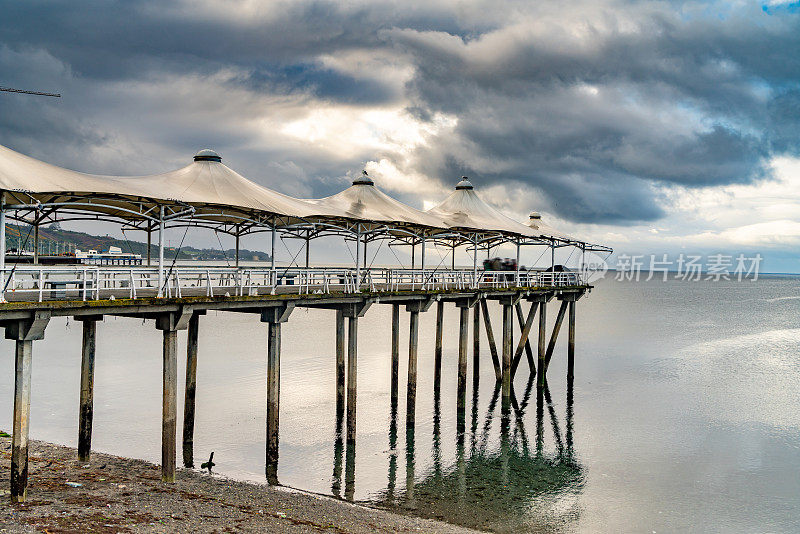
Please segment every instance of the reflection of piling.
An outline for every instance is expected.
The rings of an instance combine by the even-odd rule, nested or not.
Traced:
[[[389,446],[390,450],[389,463],[388,484],[387,485],[387,497],[393,501],[396,488],[397,466],[397,410],[392,410],[390,419],[389,434]]]
[[[355,442],[347,441],[346,445],[345,462],[345,485],[344,496],[346,500],[353,501],[355,492],[355,461],[356,457]]]
[[[413,426],[406,429],[406,505],[410,508],[414,508],[414,490],[415,468],[415,435]]]
[[[341,497],[342,478],[342,469],[344,448],[343,429],[343,412],[337,412],[336,417],[336,425],[334,445],[334,464],[331,490],[333,495],[337,497]]]

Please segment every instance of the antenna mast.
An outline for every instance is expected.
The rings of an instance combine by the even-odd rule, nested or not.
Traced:
[[[36,91],[19,89],[7,87],[0,86],[0,91],[5,92],[25,94],[54,97],[60,98],[61,94],[57,93],[53,93]]]

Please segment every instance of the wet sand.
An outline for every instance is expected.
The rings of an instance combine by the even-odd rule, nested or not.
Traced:
[[[193,470],[179,469],[174,485],[161,483],[159,466],[142,461],[93,452],[91,462],[87,464],[78,463],[76,449],[32,440],[29,452],[29,483],[26,504],[11,504],[9,495],[10,437],[0,439],[0,529],[9,532],[109,533],[128,532],[321,532],[344,533],[417,532],[455,533],[475,532],[444,523],[400,515],[285,488],[239,482]]]

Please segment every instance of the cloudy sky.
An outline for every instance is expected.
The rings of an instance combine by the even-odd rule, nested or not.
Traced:
[[[762,253],[766,270],[800,272],[800,4],[795,1],[674,2],[473,0],[339,1],[64,1],[0,2],[0,85],[61,92],[61,100],[0,93],[0,144],[55,164],[89,172],[125,174],[156,173],[185,165],[199,148],[212,147],[221,153],[226,164],[263,185],[300,197],[326,196],[347,186],[351,175],[366,167],[384,190],[420,209],[442,200],[462,174],[470,176],[483,198],[522,221],[533,208],[564,231],[615,247],[618,253]]]

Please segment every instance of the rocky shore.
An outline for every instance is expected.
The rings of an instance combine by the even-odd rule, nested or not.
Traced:
[[[142,461],[93,452],[90,464],[78,464],[76,449],[37,441],[31,441],[29,469],[30,477],[26,504],[10,504],[9,493],[10,437],[0,439],[0,532],[109,533],[132,532],[262,532],[292,533],[309,532],[354,533],[412,532],[458,533],[471,531],[444,523],[400,515],[284,488],[235,481],[193,470],[179,470],[175,484],[162,484],[158,466]]]

